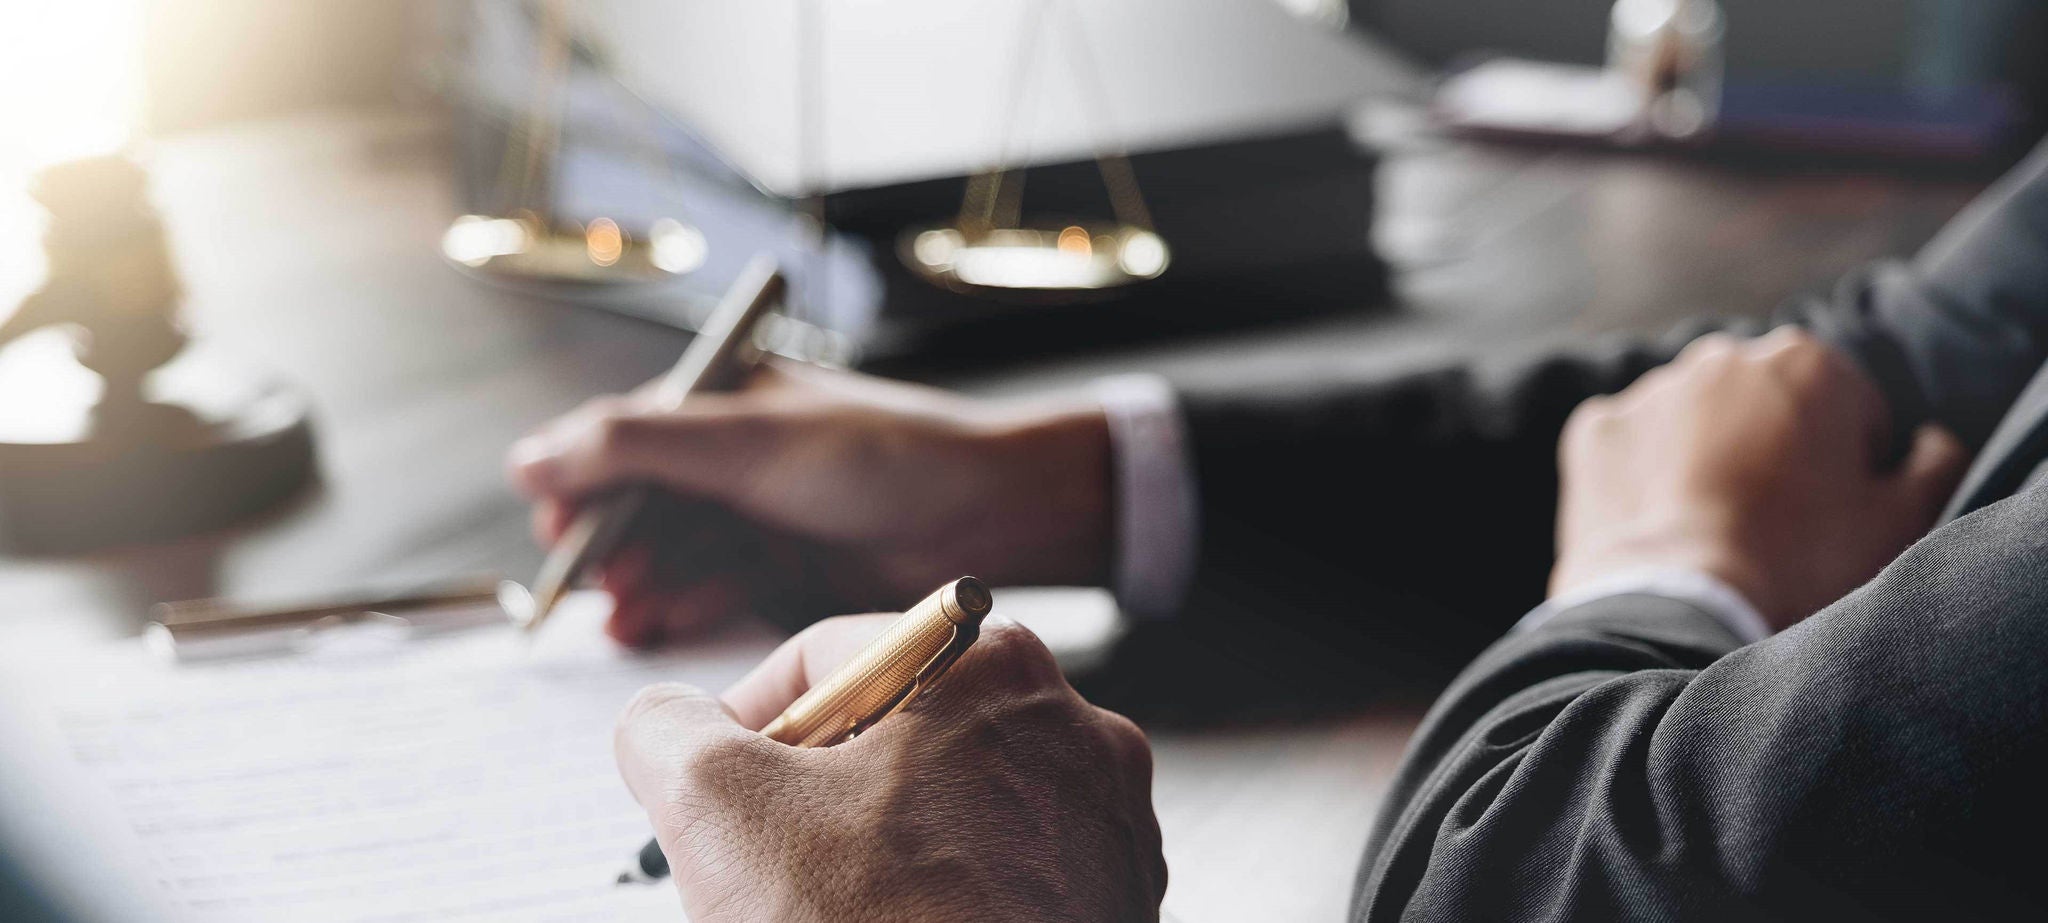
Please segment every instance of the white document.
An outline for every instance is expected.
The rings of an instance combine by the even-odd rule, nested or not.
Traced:
[[[677,921],[684,915],[672,886],[617,886],[613,879],[651,833],[645,816],[620,783],[611,748],[615,718],[637,689],[654,681],[681,680],[717,692],[751,668],[773,645],[766,633],[748,633],[674,655],[640,658],[615,651],[596,631],[603,612],[586,604],[566,609],[533,648],[509,628],[243,662],[175,666],[126,644],[125,650],[8,672],[29,681],[9,697],[17,708],[27,696],[38,763],[57,769],[85,814],[98,815],[108,873],[134,880],[172,915],[175,907],[192,919],[232,921]]]

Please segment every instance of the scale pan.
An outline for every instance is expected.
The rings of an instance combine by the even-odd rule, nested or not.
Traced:
[[[1082,293],[1116,288],[1156,278],[1166,270],[1170,257],[1165,241],[1152,231],[1127,224],[1077,222],[1043,228],[997,228],[972,234],[953,225],[907,231],[899,240],[899,256],[914,273],[937,285],[960,291],[1060,293]]]
[[[656,220],[643,238],[625,231],[609,218],[595,218],[586,225],[553,226],[531,217],[512,218],[465,214],[453,222],[442,238],[442,254],[458,266],[488,276],[514,280],[602,286],[663,282],[693,271],[703,264],[708,249],[702,232],[673,219]]]

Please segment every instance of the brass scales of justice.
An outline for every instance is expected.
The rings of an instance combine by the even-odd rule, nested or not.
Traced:
[[[991,168],[969,179],[957,218],[948,225],[909,229],[898,238],[898,256],[916,275],[943,288],[984,296],[1027,295],[1054,300],[1078,299],[1156,278],[1166,271],[1171,258],[1168,246],[1156,231],[1129,159],[1116,142],[1108,110],[1108,96],[1079,15],[1066,0],[1038,0],[1027,8],[1018,37],[1019,47],[1008,92],[1010,113],[1022,113],[1039,40],[1056,16],[1066,23],[1074,70],[1079,77],[1095,143],[1094,158],[1108,194],[1114,221],[1055,216],[1023,219],[1024,170],[1014,168],[1015,120],[1006,121],[1000,131]]]
[[[1113,220],[1046,215],[1024,218],[1024,171],[1016,167],[1014,121],[999,131],[991,167],[969,179],[958,214],[950,224],[911,228],[899,236],[897,255],[918,276],[935,285],[967,294],[1078,298],[1157,278],[1169,267],[1170,250],[1156,230],[1128,158],[1114,140],[1104,84],[1078,15],[1065,0],[1036,0],[1026,8],[1008,98],[1011,112],[1022,112],[1039,43],[1056,17],[1065,23],[1095,142],[1094,158],[1108,194]],[[490,276],[590,284],[646,283],[687,273],[702,264],[707,249],[702,232],[674,218],[663,218],[638,235],[601,216],[581,225],[552,217],[548,203],[549,174],[560,142],[562,101],[571,50],[567,0],[543,0],[540,9],[538,78],[520,142],[507,144],[497,185],[509,193],[499,215],[462,215],[443,236],[443,254],[459,265]],[[807,60],[810,79],[803,81],[803,132],[816,135],[822,68]],[[816,0],[800,7],[810,56],[823,53],[816,41]],[[807,211],[822,220],[822,191],[811,191]],[[649,147],[659,148],[649,130]]]
[[[552,208],[553,173],[561,142],[572,51],[569,0],[543,0],[536,6],[536,80],[523,122],[509,133],[494,186],[504,198],[495,214],[466,214],[455,219],[442,238],[442,254],[454,264],[484,276],[512,281],[593,286],[612,286],[660,282],[689,273],[702,265],[709,249],[701,231],[675,217],[659,218],[643,229],[625,229],[615,219],[599,216],[582,223],[561,219]],[[645,159],[672,170],[651,123],[639,133]]]

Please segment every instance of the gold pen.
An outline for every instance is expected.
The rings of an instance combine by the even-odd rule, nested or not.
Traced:
[[[760,732],[767,737],[795,747],[831,746],[857,735],[905,706],[936,683],[978,637],[981,624],[992,607],[992,595],[980,580],[965,576],[942,587],[901,615],[838,669],[793,702]],[[650,840],[616,881],[620,884],[653,882],[669,874],[668,862],[657,840]]]
[[[678,409],[692,393],[734,390],[744,384],[747,374],[759,363],[762,353],[753,340],[757,325],[782,298],[786,285],[773,257],[764,253],[748,263],[658,388],[656,405],[667,410]],[[538,628],[587,568],[611,552],[648,499],[650,488],[635,485],[606,494],[581,511],[550,550],[535,581],[532,603],[523,627],[530,632]]]

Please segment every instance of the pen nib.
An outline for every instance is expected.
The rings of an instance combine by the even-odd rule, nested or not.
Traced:
[[[647,885],[655,883],[661,879],[647,873],[636,864],[628,867],[617,875],[615,882],[615,886]]]
[[[499,582],[496,591],[496,600],[502,610],[514,625],[525,628],[531,627],[536,621],[538,609],[535,597],[527,588],[515,581],[505,580]]]

